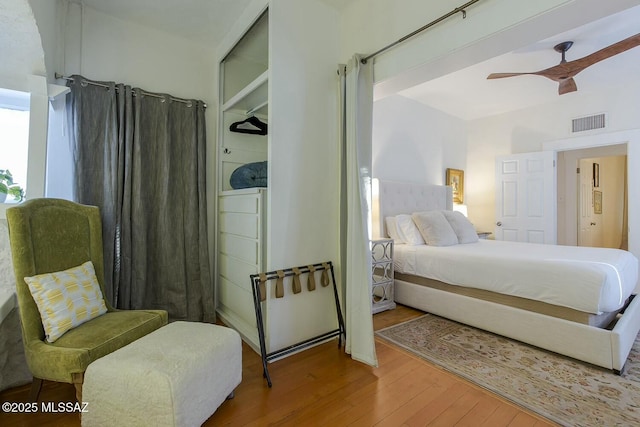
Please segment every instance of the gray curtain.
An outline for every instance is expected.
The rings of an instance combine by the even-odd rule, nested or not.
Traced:
[[[68,110],[75,165],[75,197],[78,202],[99,206],[102,212],[105,261],[105,295],[116,307],[124,309],[166,309],[172,320],[215,321],[214,295],[208,259],[205,184],[205,133],[204,104],[200,101],[176,102],[167,95],[159,97],[147,95],[140,89],[108,82],[98,82],[101,86],[90,84],[81,76],[71,76]]]

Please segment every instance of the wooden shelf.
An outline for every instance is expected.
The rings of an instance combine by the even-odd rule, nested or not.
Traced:
[[[268,102],[268,70],[267,70],[246,86],[222,106],[223,111],[234,109],[246,111],[254,110],[263,112]]]

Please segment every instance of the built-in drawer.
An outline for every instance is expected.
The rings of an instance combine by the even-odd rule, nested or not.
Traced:
[[[259,197],[252,195],[249,196],[245,195],[240,196],[226,196],[220,198],[219,208],[219,212],[253,213],[258,213],[259,201]]]
[[[243,237],[232,234],[224,233],[220,233],[220,252],[247,262],[251,264],[259,264],[259,244],[258,240]]]
[[[244,262],[240,260],[224,254],[219,254],[219,274],[223,277],[236,284],[250,293],[251,288],[250,275],[259,273],[257,265]]]
[[[224,212],[219,215],[219,231],[222,233],[228,233],[255,239],[258,239],[259,221],[258,215],[254,214]]]
[[[222,285],[218,293],[219,303],[227,307],[237,316],[250,325],[256,327],[256,322],[255,311],[252,293],[222,278]],[[247,283],[249,283],[249,279],[247,277]]]

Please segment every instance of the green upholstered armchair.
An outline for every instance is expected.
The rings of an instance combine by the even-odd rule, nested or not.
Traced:
[[[165,310],[116,310],[105,300],[108,312],[70,330],[51,344],[46,341],[40,314],[24,278],[40,274],[62,271],[92,260],[98,281],[104,296],[104,275],[102,233],[100,214],[98,207],[82,205],[65,200],[44,198],[31,200],[6,210],[17,290],[23,340],[27,363],[34,378],[31,390],[31,400],[37,400],[43,380],[71,383],[75,385],[77,399],[81,401],[82,386],[85,370],[90,363],[167,324],[168,316]]]

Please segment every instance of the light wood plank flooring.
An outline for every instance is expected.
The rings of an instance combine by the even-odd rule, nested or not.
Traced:
[[[376,341],[379,368],[372,368],[354,361],[337,348],[337,341],[332,341],[270,364],[269,369],[273,385],[270,390],[263,379],[260,357],[243,343],[243,381],[236,390],[234,399],[226,401],[207,422],[205,426],[229,425],[234,426],[375,426],[532,426],[541,427],[553,424],[455,376],[382,341]],[[0,426],[80,426],[79,414],[7,414],[0,412]],[[403,306],[374,315],[374,328],[379,329],[417,317],[421,312]],[[74,402],[74,389],[71,385],[59,383],[45,383],[41,396],[41,402]],[[26,402],[29,390],[28,385],[4,391],[0,395],[0,402]]]

